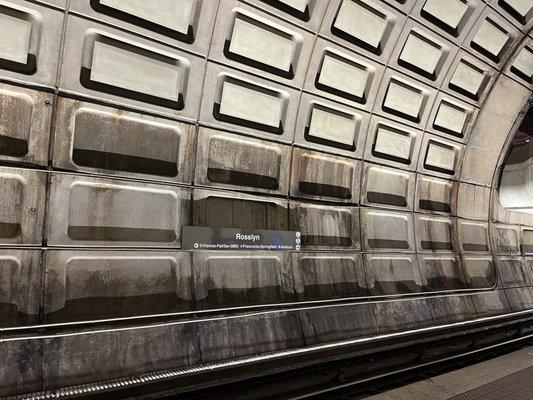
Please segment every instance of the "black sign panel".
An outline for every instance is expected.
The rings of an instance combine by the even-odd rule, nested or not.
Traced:
[[[301,241],[300,232],[290,231],[258,230],[223,228],[200,227],[192,226],[183,226],[182,231],[182,249],[189,250],[231,250],[236,251],[240,250],[247,251],[257,250],[264,251],[289,251],[300,250],[300,243]]]

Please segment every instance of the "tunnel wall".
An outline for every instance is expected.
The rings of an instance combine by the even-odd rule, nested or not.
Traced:
[[[6,396],[170,370],[183,370],[329,346],[401,333],[516,313],[518,319],[533,308],[533,216],[504,210],[498,202],[498,173],[513,130],[527,106],[531,91],[533,47],[530,35],[531,11],[517,1],[450,0],[445,9],[440,1],[333,0],[329,1],[191,0],[153,8],[146,2],[123,3],[111,0],[29,1],[0,1],[0,20],[17,36],[0,38],[0,119],[0,302],[2,335],[0,339],[0,395]],[[250,229],[300,230],[303,250],[294,253],[181,251],[181,227],[185,225]]]

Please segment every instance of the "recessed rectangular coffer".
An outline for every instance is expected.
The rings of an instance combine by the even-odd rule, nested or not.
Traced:
[[[0,249],[0,281],[2,284],[2,290],[0,290],[0,326],[4,327],[30,325],[36,325],[39,321],[39,302],[42,276],[41,263],[42,252],[39,250],[28,250]]]
[[[428,102],[429,92],[423,88],[415,85],[411,82],[396,76],[391,76],[388,83],[382,106],[382,110],[393,115],[418,123],[421,122]]]
[[[488,232],[488,224],[486,223],[470,221],[461,219],[457,219],[458,231],[458,242],[459,242],[461,251],[468,252],[486,252],[490,251]]]
[[[373,115],[370,122],[365,148],[364,157],[367,160],[396,167],[402,169],[414,170],[416,168],[423,132],[375,115]]]
[[[57,73],[58,56],[60,49],[61,29],[64,13],[63,11],[37,4],[32,4],[25,1],[14,1],[10,2],[3,2],[0,6],[0,23],[3,28],[3,33],[0,39],[0,75],[5,79],[14,79],[20,82],[22,80],[28,83],[51,87],[55,85]]]
[[[454,237],[453,220],[445,217],[438,217],[426,215],[422,215],[416,214],[416,226],[417,250],[421,252],[430,251],[430,252],[447,251],[457,251]]]
[[[496,224],[492,223],[490,227],[491,232],[490,236],[492,241],[493,250],[495,254],[520,254],[521,250],[520,246],[521,240],[520,229],[519,225]]]
[[[141,178],[188,183],[192,182],[193,152],[195,126],[123,110],[60,97],[57,108],[53,160],[54,167],[115,175],[136,176]]]
[[[50,323],[116,318],[170,313],[189,310],[193,308],[192,279],[189,252],[134,251],[48,250],[45,257],[46,278],[45,283],[44,312],[45,322]]]
[[[250,195],[233,192],[195,189],[193,193],[192,218],[192,225],[217,228],[234,228],[268,230],[288,230],[288,208],[287,201],[271,197],[266,197]]]
[[[511,72],[528,83],[531,84],[533,80],[533,66],[531,61],[533,58],[533,47],[531,46],[531,42],[527,42],[527,46],[525,44],[521,50],[517,51],[516,55],[510,66],[508,66],[510,72]]]
[[[374,67],[354,59],[348,56],[331,49],[325,49],[320,66],[315,79],[315,87],[320,90],[336,95],[361,104],[366,104],[375,71]]]
[[[444,255],[419,255],[419,268],[422,281],[427,290],[434,291],[461,290],[466,288],[466,284],[463,272],[460,258],[454,254],[448,254]]]
[[[304,86],[304,90],[353,106],[370,111],[373,106],[378,87],[385,67],[370,59],[349,51],[324,39],[318,38],[316,42],[310,62]]]
[[[71,0],[69,6],[69,12],[80,14],[86,17],[115,26],[129,32],[134,32],[140,35],[203,55],[207,54],[210,40],[219,0],[159,0],[155,1],[135,0],[124,1],[120,0]]]
[[[246,0],[247,3],[251,3],[259,8],[266,10],[280,18],[286,19],[315,33],[320,27],[324,12],[328,5],[328,3],[320,0]]]
[[[25,74],[34,74],[37,68],[37,56],[38,48],[42,27],[42,21],[40,21],[40,15],[27,9],[21,9],[13,8],[2,5],[0,8],[0,24],[4,27],[5,32],[0,41],[0,68],[21,72]]]
[[[445,4],[440,0],[427,0],[422,7],[420,12],[422,17],[438,26],[454,36],[458,36],[461,28],[469,14],[469,3],[463,0],[448,0]]]
[[[418,165],[418,171],[433,175],[453,179],[457,179],[459,172],[459,167],[462,160],[462,155],[464,151],[464,145],[444,139],[439,138],[436,136],[426,133],[423,140]]]
[[[452,181],[419,175],[417,177],[416,192],[415,211],[423,211],[435,213],[449,214],[452,213],[452,201],[456,195],[457,183]]]
[[[296,231],[300,231],[302,240],[302,249],[319,249],[346,250],[350,249],[355,250],[360,249],[359,228],[359,209],[355,207],[317,205],[295,202],[291,202],[289,206],[290,208],[290,229]]]
[[[358,203],[359,199],[359,192],[361,168],[361,162],[356,160],[330,155],[325,153],[298,148],[293,149],[292,165],[291,190],[291,195],[297,197],[353,203]]]
[[[288,142],[292,141],[297,113],[299,94],[296,90],[259,78],[209,62],[207,69],[202,100],[201,115],[202,122],[238,132],[270,139]]]
[[[388,251],[392,250],[399,251],[415,251],[413,217],[412,213],[406,213],[365,208],[361,210],[361,229],[363,237],[363,249],[371,251]]]
[[[160,0],[156,2],[149,2],[141,0],[129,0],[126,2],[119,0],[91,0],[91,6],[97,11],[112,16],[130,21],[141,26],[145,26],[150,29],[185,42],[190,43],[194,41],[193,28],[193,23],[195,18],[196,8],[198,5],[198,0],[182,0],[179,2],[172,0]]]
[[[361,157],[363,152],[369,115],[362,111],[347,107],[331,101],[317,98],[309,94],[303,93],[301,100],[298,115],[295,142],[304,147],[316,148],[322,151],[337,153],[341,155],[357,158]]]
[[[521,232],[522,232],[522,239],[521,250],[523,254],[533,254],[533,230],[531,229],[524,228]]]
[[[440,93],[435,106],[436,111],[431,115],[434,115],[430,128],[437,132],[448,134],[461,139],[464,139],[466,134],[473,123],[472,119],[473,119],[475,113],[475,109],[465,103],[459,103],[458,101],[440,97]]]
[[[296,26],[289,24],[282,18],[277,18],[258,9],[239,1],[226,0],[220,3],[210,48],[209,58],[214,61],[249,71],[285,84],[300,87],[305,79],[305,74],[313,48],[314,38],[311,33]]]
[[[357,0],[343,0],[340,5],[335,18],[331,27],[331,32],[335,35],[340,37],[378,55],[382,54],[385,44],[388,39],[393,23],[389,15],[385,14],[379,9],[373,7],[365,1]]]
[[[42,245],[42,231],[45,207],[46,193],[46,173],[33,170],[29,170],[1,167],[0,172],[0,212],[0,245]]]
[[[490,85],[490,81],[494,79],[496,75],[496,71],[488,65],[470,55],[463,50],[460,50],[450,69],[448,76],[445,81],[444,87],[464,97],[469,101],[473,101],[477,103],[481,103]]]
[[[450,55],[451,45],[436,37],[410,20],[404,30],[409,32],[405,38],[401,37],[400,40],[404,40],[403,45],[397,59],[398,65],[407,69],[432,81],[440,81],[439,76],[444,64]]]
[[[368,296],[369,292],[367,286],[362,257],[360,254],[332,254],[299,252],[292,254],[295,287],[299,300],[305,301],[324,300],[341,298]]]
[[[496,257],[495,263],[499,278],[498,283],[500,287],[527,286],[528,284],[527,273],[528,269],[526,265],[525,260],[521,257],[516,257],[505,256],[501,257]]]
[[[285,145],[231,134],[201,127],[199,131],[198,140],[198,150],[196,160],[196,170],[195,185],[217,186],[250,191],[254,191],[287,195],[290,165],[291,148]]]
[[[482,292],[472,295],[472,300],[477,313],[479,318],[484,317],[505,314],[512,312],[504,290],[497,290],[489,292]]]
[[[369,290],[372,295],[386,295],[416,293],[422,291],[422,284],[417,263],[416,255],[412,254],[398,255],[389,255],[365,254],[366,268],[366,272]]]
[[[0,84],[0,113],[1,117],[0,124],[0,160],[28,164],[47,165],[48,149],[53,98],[53,94],[41,92],[7,84]]]
[[[126,246],[171,247],[179,248],[181,243],[181,225],[189,225],[189,212],[190,190],[171,186],[139,183],[108,179],[101,179],[63,174],[53,174],[51,181],[50,204],[50,218],[48,224],[48,243],[53,246],[61,245],[68,246]]]
[[[463,269],[466,281],[469,289],[486,289],[494,287],[496,283],[496,274],[493,262],[492,257],[488,256],[463,256]]]
[[[292,302],[296,300],[292,276],[290,254],[286,253],[242,252],[193,252],[195,296],[198,306],[203,309],[221,308],[265,304]]]
[[[395,169],[371,164],[365,163],[363,175],[362,188],[363,197],[361,202],[366,205],[406,208],[412,209],[415,180],[414,174],[406,171],[399,171]]]
[[[116,103],[192,119],[197,119],[201,88],[197,83],[203,81],[205,61],[200,56],[175,49],[117,29],[80,18],[73,15],[68,20],[66,31],[64,50],[69,56],[63,62],[59,86],[61,91],[80,93],[99,99],[104,99]]]
[[[184,91],[187,81],[190,65],[187,59],[163,53],[121,40],[102,33],[91,32],[85,35],[83,47],[83,53],[80,80],[83,86],[97,90],[152,103],[166,107],[180,110],[184,108]]]
[[[213,106],[213,114],[215,118],[221,121],[261,130],[280,135],[284,132],[283,121],[284,123],[287,107],[288,93],[283,91],[279,91],[228,75],[221,75],[218,80],[218,95]]]

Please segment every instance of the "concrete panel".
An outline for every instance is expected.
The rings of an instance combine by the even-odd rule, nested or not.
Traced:
[[[465,41],[471,51],[482,58],[489,63],[498,68],[504,64],[508,57],[508,53],[515,45],[520,34],[519,30],[487,6],[483,11],[468,35]]]
[[[0,292],[0,327],[9,327],[29,325],[35,325],[39,323],[39,309],[42,273],[41,261],[42,253],[40,250],[30,250],[0,249],[0,282],[2,282],[2,289]],[[1,392],[2,384],[0,384],[0,394]]]
[[[291,175],[291,188],[290,193],[292,197],[299,197],[319,200],[352,203],[357,204],[359,201],[359,196],[361,173],[361,163],[360,161],[295,147],[293,149]]]
[[[12,0],[2,4],[0,8],[0,22],[4,28],[5,32],[0,41],[0,77],[7,80],[18,81],[25,81],[33,85],[54,87],[56,83],[58,62],[61,38],[61,33],[64,15],[61,11],[20,0]]]
[[[516,225],[498,224],[491,224],[490,229],[490,235],[492,243],[494,254],[520,254],[521,248],[521,234],[520,227]]]
[[[473,127],[476,120],[478,109],[471,105],[458,99],[453,98],[441,92],[437,96],[436,100],[429,118],[426,130],[449,139],[456,140],[464,143],[468,142],[469,134]]]
[[[413,203],[415,180],[415,175],[409,172],[394,170],[396,169],[365,163],[363,174],[362,187],[362,204],[366,205],[399,208],[413,210]]]
[[[368,131],[368,136],[365,147],[365,152],[364,159],[389,165],[402,169],[415,170],[423,134],[422,132],[375,115],[372,115]]]
[[[249,195],[226,191],[216,191],[195,189],[193,193],[192,216],[192,225],[197,226],[229,228],[273,230],[289,230],[288,211],[288,205],[286,200],[279,199],[271,197],[265,197]],[[219,211],[224,209],[224,214]]]
[[[430,84],[440,86],[449,67],[452,62],[454,57],[458,50],[458,47],[450,42],[439,37],[430,31],[426,29],[420,24],[413,20],[409,19],[406,23],[398,40],[391,58],[390,64],[395,66],[405,73]]]
[[[466,282],[469,289],[486,289],[494,287],[496,285],[497,279],[493,261],[491,256],[471,255],[463,255],[463,269]]]
[[[418,261],[421,279],[425,289],[429,291],[444,291],[461,290],[466,289],[466,283],[461,264],[460,258],[454,253],[437,255],[435,254],[418,255]]]
[[[48,250],[46,254],[45,272],[44,319],[48,323],[102,319],[108,319],[185,311],[193,309],[192,278],[190,261],[188,252],[93,251],[81,250],[68,251],[64,250]]]
[[[298,121],[296,127],[295,143],[307,147],[350,157],[360,158],[363,152],[369,117],[368,113],[343,106],[327,100],[321,100],[305,93],[302,96],[298,113]]]
[[[262,76],[273,78],[282,83],[302,87],[314,42],[313,34],[235,0],[221,1],[218,11],[209,54],[210,59],[249,71],[253,73],[258,73]]]
[[[513,21],[523,25],[523,30],[527,31],[531,26],[531,18],[533,17],[532,6],[528,0],[492,0],[489,4],[504,15],[511,18]]]
[[[449,141],[426,133],[422,142],[418,164],[418,172],[420,172],[449,179],[457,179],[459,175],[462,160],[465,147],[455,142]]]
[[[453,204],[455,200],[457,188],[457,182],[426,176],[419,174],[417,176],[416,190],[415,211],[435,213],[438,214],[454,214]]]
[[[194,293],[198,308],[213,309],[264,304],[286,303],[295,301],[294,282],[292,276],[291,258],[289,253],[267,252],[230,252],[226,251],[218,252],[193,252],[194,284]]]
[[[83,0],[71,0],[70,5],[70,11],[107,23],[118,26],[128,31],[134,31],[140,34],[166,43],[173,46],[184,48],[202,54],[206,54],[208,49],[218,3],[219,0],[200,1],[196,0],[183,0],[179,2],[171,0],[160,0],[156,2],[148,2],[141,0],[132,0],[125,2],[118,0],[95,0],[90,2]]]
[[[319,0],[246,0],[245,1],[279,16],[279,17],[287,19],[294,23],[304,27],[314,32],[316,32],[319,28],[325,11],[329,3]]]
[[[365,208],[361,210],[361,218],[363,249],[367,251],[415,251],[413,217],[412,213],[406,213]]]
[[[180,123],[147,115],[61,97],[58,99],[55,125],[55,135],[53,155],[53,166],[57,168],[110,175],[127,176],[161,181],[187,183],[192,183],[193,153],[196,126]]]
[[[288,194],[291,151],[290,146],[245,137],[205,128],[199,128],[195,173],[195,185],[215,186],[275,194]]]
[[[310,92],[369,111],[372,109],[380,81],[384,71],[384,67],[375,61],[355,53],[322,39],[318,38],[314,48],[307,75],[304,89]]]
[[[395,300],[383,302],[379,302],[375,304],[374,312],[376,316],[380,333],[389,333],[413,329],[422,328],[433,324],[433,317],[427,303],[427,299],[406,299],[404,300]]]
[[[43,245],[43,225],[45,209],[46,191],[46,173],[40,171],[0,167],[0,186],[2,190],[0,194],[0,245]]]
[[[289,204],[290,210],[290,230],[301,231],[302,249],[309,250],[315,249],[324,250],[328,249],[333,250],[357,250],[361,248],[359,236],[359,209],[355,207],[314,205],[304,203],[292,202]]]
[[[487,220],[489,212],[490,192],[490,188],[468,184],[466,183],[460,182],[458,187],[457,202],[457,208],[456,212],[458,217],[480,220]]]
[[[487,64],[463,51],[465,50],[460,50],[450,68],[447,76],[441,88],[450,93],[476,105],[480,105],[485,98],[489,88],[492,84],[496,76],[496,70]]]
[[[416,256],[408,254],[400,255],[389,254],[385,255],[370,254],[366,254],[365,258],[366,272],[369,290],[372,295],[393,295],[400,294],[417,293],[422,291],[422,283],[418,268]]]
[[[429,215],[419,215],[417,214],[415,218],[416,245],[418,252],[448,252],[457,250],[456,240],[454,236],[454,230],[453,221],[451,218],[431,216]]]
[[[54,96],[49,93],[40,92],[6,84],[0,84],[0,160],[6,162],[38,165],[45,166],[48,160],[48,152],[52,107]]]
[[[420,83],[396,72],[390,69],[386,69],[380,88],[380,92],[374,107],[374,112],[405,123],[421,128],[425,127],[432,106],[436,96],[436,91],[431,87]]]
[[[492,292],[477,293],[472,296],[472,300],[477,313],[480,318],[492,316],[500,314],[506,314],[511,312],[510,306],[504,291],[502,290],[497,290]]]
[[[445,3],[439,0],[418,0],[412,12],[413,15],[423,23],[436,30],[441,34],[458,43],[462,43],[466,35],[483,8],[483,4],[481,0],[450,0]]]
[[[99,246],[112,247],[121,246],[172,247],[179,248],[181,241],[181,226],[189,224],[189,206],[190,190],[176,187],[105,179],[100,179],[62,174],[53,174],[51,180],[49,215],[47,230],[48,244],[55,246]]]
[[[242,133],[278,141],[291,142],[293,137],[297,111],[299,95],[297,91],[268,81],[228,69],[212,63],[208,63],[205,84],[206,89],[202,98],[201,121],[210,125],[214,125]]]
[[[510,61],[505,70],[508,75],[522,82],[531,88],[533,81],[533,41],[530,39],[524,41],[520,46],[520,48],[515,51]]]
[[[501,256],[495,258],[495,263],[498,276],[498,286],[502,288],[521,286],[527,286],[528,284],[527,276],[525,270],[526,266],[524,258],[520,257]]]
[[[487,223],[471,221],[467,220],[457,219],[458,235],[458,240],[461,252],[486,252],[490,251],[490,248],[488,234],[488,225]]]
[[[336,41],[357,51],[370,55],[383,61],[388,60],[396,39],[406,18],[400,12],[385,4],[374,0],[333,0],[328,6],[321,26],[320,33],[332,40]]]
[[[126,105],[144,110],[192,119],[197,119],[201,88],[197,83],[203,81],[205,60],[200,57],[143,39],[106,26],[97,24],[71,15],[68,20],[64,49],[69,56],[62,65],[59,87],[62,91],[80,93],[94,98]]]
[[[362,257],[360,254],[347,253],[343,254],[297,252],[292,254],[292,261],[294,272],[294,282],[297,295],[299,300],[304,301],[326,300],[330,299],[358,297],[369,295]]]

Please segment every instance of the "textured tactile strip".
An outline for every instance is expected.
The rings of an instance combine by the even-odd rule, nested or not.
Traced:
[[[498,400],[502,399],[509,400],[524,400],[533,398],[533,366],[531,366],[476,388],[450,398],[449,400]]]

